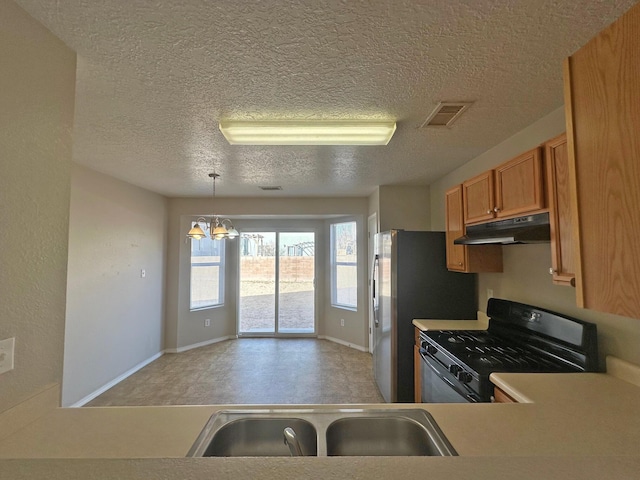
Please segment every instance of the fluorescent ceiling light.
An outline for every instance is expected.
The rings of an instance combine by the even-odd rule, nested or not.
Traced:
[[[220,121],[219,128],[230,144],[249,145],[387,145],[396,129],[396,121],[343,120],[345,121]]]

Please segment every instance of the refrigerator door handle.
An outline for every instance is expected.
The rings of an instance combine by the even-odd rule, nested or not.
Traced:
[[[372,302],[374,325],[375,327],[379,327],[379,307],[378,292],[376,291],[377,285],[376,280],[378,276],[379,262],[379,256],[377,253],[374,258],[373,270],[372,281]]]

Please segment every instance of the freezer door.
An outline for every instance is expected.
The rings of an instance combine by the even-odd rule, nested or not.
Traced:
[[[394,389],[392,371],[392,354],[391,295],[392,291],[391,286],[391,236],[388,231],[377,235],[376,242],[377,246],[373,293],[375,314],[374,329],[374,342],[373,357],[374,375],[378,388],[386,402],[394,401],[393,395]]]

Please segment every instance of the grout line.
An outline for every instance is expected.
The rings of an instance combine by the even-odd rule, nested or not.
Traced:
[[[90,406],[149,405],[235,404],[267,403],[299,404],[350,403],[383,403],[372,376],[372,358],[368,353],[329,339],[281,339],[253,338],[242,339],[206,346],[200,349],[174,355],[166,355],[157,363],[138,373],[120,387],[114,388]],[[184,385],[183,389],[170,387]]]

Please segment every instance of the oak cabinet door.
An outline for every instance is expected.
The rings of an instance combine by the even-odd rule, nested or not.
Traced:
[[[565,93],[565,107],[567,127],[572,210],[575,219],[576,295],[578,306],[638,319],[640,312],[640,180],[640,46],[640,4],[636,4],[617,20],[565,61],[564,69]]]
[[[498,403],[518,403],[517,401],[501,389],[495,386],[494,391],[493,402]]]
[[[544,208],[542,159],[541,148],[535,148],[501,165],[495,169],[495,189],[496,201],[494,207],[496,218],[508,217],[530,212]]]
[[[453,244],[454,240],[464,235],[464,227],[462,197],[462,185],[457,185],[445,193],[446,229],[446,245],[447,267],[449,270],[465,272],[466,267],[465,250],[465,246]]]
[[[462,185],[457,185],[445,193],[446,242],[447,268],[451,271],[470,273],[491,272],[503,272],[502,245],[457,245],[452,242],[465,234],[465,225],[463,215],[463,208],[464,198]]]
[[[552,264],[550,270],[555,284],[571,286],[575,284],[575,274],[573,248],[573,240],[571,214],[571,209],[567,147],[567,138],[565,133],[558,137],[545,143],[545,161],[546,165],[548,202],[551,236],[551,260]]]
[[[493,171],[488,171],[464,182],[463,187],[464,223],[468,224],[486,221],[491,221],[494,217],[494,186]]]
[[[421,403],[422,401],[421,395],[422,391],[421,378],[422,359],[420,353],[419,347],[416,345],[414,345],[414,403]]]

